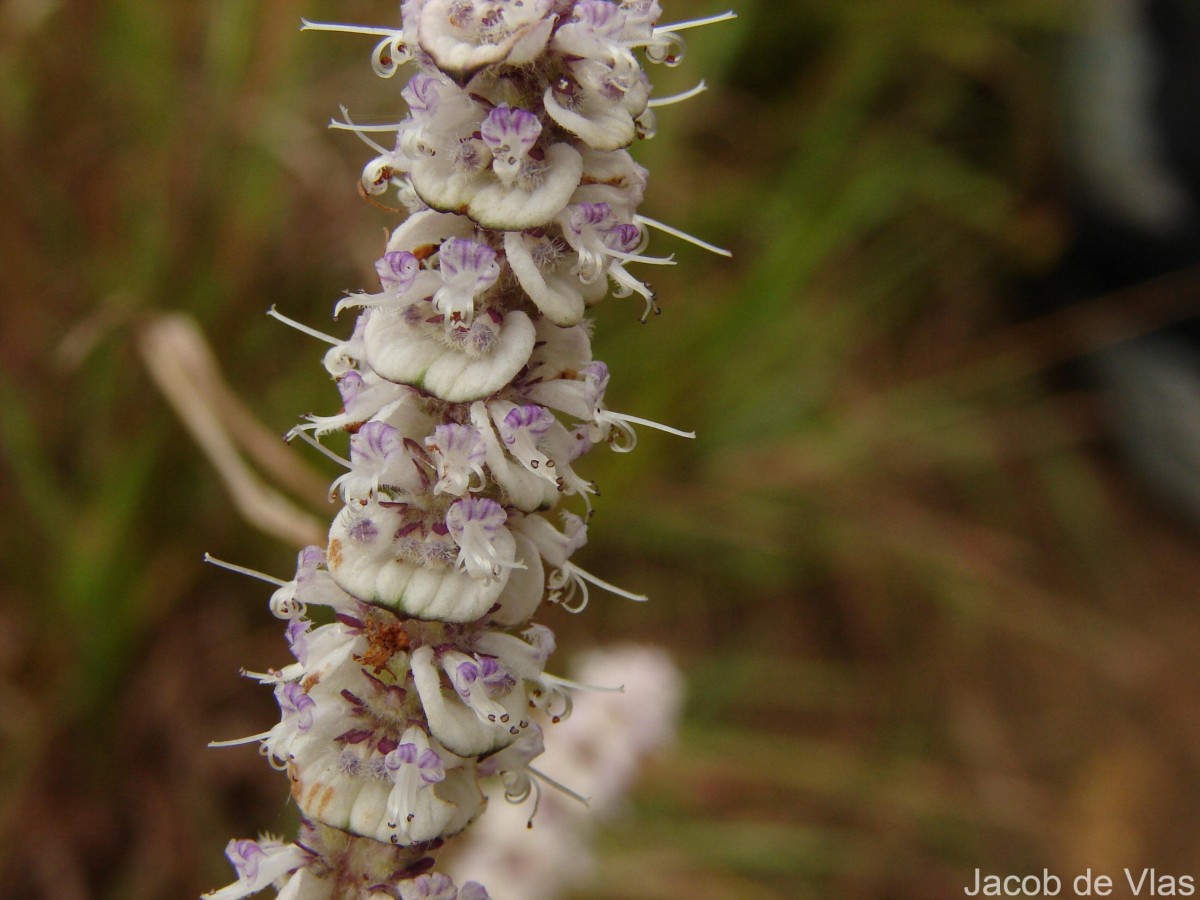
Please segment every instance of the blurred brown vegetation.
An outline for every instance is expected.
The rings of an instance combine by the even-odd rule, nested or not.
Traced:
[[[659,113],[660,135],[637,152],[654,174],[646,212],[735,250],[732,263],[655,237],[681,264],[653,274],[665,313],[642,327],[636,305],[610,300],[597,312],[597,355],[613,369],[612,408],[698,430],[695,443],[646,431],[634,455],[594,454],[588,472],[603,488],[583,565],[654,599],[648,606],[597,597],[583,616],[547,615],[566,649],[634,637],[668,645],[690,676],[690,702],[677,750],[647,773],[628,817],[603,837],[598,881],[581,898],[938,898],[959,896],[974,868],[1003,873],[1139,870],[1198,875],[1200,850],[1191,827],[1200,798],[1200,616],[1195,531],[1148,500],[1107,446],[1105,410],[1086,388],[1044,377],[1095,347],[1183,313],[1172,305],[1103,298],[1051,319],[1013,325],[1009,300],[1019,282],[1051,270],[1067,237],[1057,159],[1056,56],[1072,12],[1061,0],[744,1],[737,22],[691,33],[686,65],[654,74],[663,94],[708,79],[708,94]],[[220,853],[227,838],[292,827],[285,785],[250,748],[207,751],[206,741],[260,732],[274,717],[271,696],[236,675],[287,658],[261,586],[200,564],[201,552],[288,574],[293,551],[240,522],[213,471],[151,384],[136,349],[139,332],[163,312],[184,311],[199,319],[237,392],[272,431],[337,404],[313,342],[265,318],[269,304],[321,328],[341,291],[367,285],[390,215],[359,201],[353,186],[366,151],[349,136],[322,129],[341,102],[366,121],[396,116],[399,83],[375,81],[366,64],[369,43],[345,36],[298,33],[300,16],[382,24],[395,19],[393,5],[350,0],[146,4],[137,0],[8,0],[0,5],[0,152],[5,315],[0,320],[4,596],[0,625],[0,896],[63,900],[189,897],[230,880]],[[708,4],[667,4],[668,21],[721,10]]]

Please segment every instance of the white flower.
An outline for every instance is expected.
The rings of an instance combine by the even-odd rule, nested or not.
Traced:
[[[423,646],[413,651],[410,664],[415,686],[432,735],[449,750],[462,757],[478,757],[512,744],[528,726],[529,699],[525,682],[520,681],[505,689],[490,688],[480,670],[480,662],[456,651],[444,651],[440,659],[431,647]],[[441,676],[444,672],[453,686],[447,689]]]
[[[543,478],[520,463],[513,460],[505,451],[493,425],[487,405],[484,401],[477,401],[470,406],[470,422],[484,442],[485,459],[491,479],[503,490],[506,505],[526,512],[551,507],[558,498],[558,487],[553,481]]]
[[[362,425],[350,440],[350,471],[336,479],[331,489],[341,491],[345,502],[364,502],[375,495],[382,489],[391,493],[411,495],[420,492],[421,486],[411,453],[405,445],[402,433],[396,428],[382,421],[373,420]]]
[[[488,145],[493,157],[492,169],[504,185],[511,186],[526,165],[530,152],[542,130],[542,126],[535,115],[523,109],[510,107],[505,104],[492,110],[483,121],[480,130],[482,140]]]
[[[507,185],[497,178],[481,185],[468,201],[466,211],[471,218],[484,227],[502,231],[535,228],[547,224],[564,208],[579,185],[583,174],[583,160],[579,151],[565,143],[554,143],[546,147],[536,166],[528,165],[522,168],[523,178],[517,178]]]
[[[325,552],[321,547],[309,546],[298,553],[296,574],[292,580],[281,584],[273,593],[270,600],[270,607],[273,614],[282,619],[296,619],[304,615],[309,604],[329,606],[340,611],[352,607],[355,600],[335,585],[324,566],[326,562]],[[255,574],[265,579],[270,577],[247,571],[248,574]]]
[[[461,497],[469,491],[482,489],[488,480],[482,467],[487,454],[483,438],[476,429],[470,426],[451,423],[438,425],[433,435],[425,438],[424,445],[436,467],[438,480],[434,487],[434,494],[446,493]],[[474,475],[476,480],[474,488],[471,481]]]
[[[508,452],[525,467],[552,482],[556,482],[555,463],[538,447],[556,420],[548,409],[532,404],[519,406],[507,401],[493,401],[488,407],[499,434]]]
[[[263,837],[258,842],[246,839],[229,841],[225,854],[233,865],[238,876],[238,881],[224,888],[202,895],[205,900],[240,900],[267,887],[280,878],[309,864],[314,859],[310,852],[294,844],[285,844],[273,838]]]
[[[451,238],[441,245],[438,255],[442,285],[433,296],[432,302],[435,309],[450,322],[459,322],[469,325],[475,316],[475,297],[496,283],[500,273],[495,251],[485,244],[459,238]]]
[[[446,514],[445,522],[450,534],[459,547],[456,564],[473,578],[489,581],[499,578],[502,570],[515,566],[511,552],[505,553],[507,542],[500,537],[509,533],[504,527],[508,515],[496,501],[486,498],[464,498],[452,504]]]
[[[515,525],[517,530],[531,540],[544,560],[553,568],[561,568],[575,551],[586,543],[587,533],[587,524],[579,517],[570,513],[563,513],[563,530],[559,531],[547,520],[540,516],[524,516]]]
[[[406,835],[416,820],[420,793],[446,780],[446,772],[442,757],[430,747],[429,738],[423,729],[417,726],[410,726],[404,733],[398,745],[387,753],[383,761],[384,768],[393,781],[393,786],[387,802],[388,826]]]
[[[309,430],[319,436],[360,424],[388,409],[414,400],[414,393],[409,387],[384,380],[372,371],[360,372],[352,370],[342,375],[336,383],[343,402],[343,412],[330,416],[308,415],[308,424],[299,426],[296,430]]]

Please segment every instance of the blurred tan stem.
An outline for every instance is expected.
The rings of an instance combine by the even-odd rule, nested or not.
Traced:
[[[272,434],[243,405],[222,378],[218,366],[195,321],[181,314],[159,316],[142,329],[138,343],[148,372],[219,473],[238,511],[250,524],[268,534],[295,545],[324,544],[325,526],[259,477],[239,453],[238,446],[277,482],[314,505],[329,495],[323,479],[292,455],[278,435]]]

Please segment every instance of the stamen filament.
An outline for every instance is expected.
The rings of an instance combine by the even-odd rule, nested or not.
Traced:
[[[526,824],[527,829],[532,829],[534,820],[540,807],[541,792],[541,788],[535,779],[529,779],[529,784],[531,784],[535,794],[533,808]],[[528,797],[529,791],[527,788],[525,796],[522,800]]]
[[[675,265],[676,263],[672,256],[664,257],[654,257],[622,252],[617,250],[608,249],[607,254],[627,262],[634,262],[655,265]]]
[[[361,34],[390,37],[398,35],[402,33],[392,28],[365,26],[360,26],[337,23],[316,22],[301,18],[301,31],[307,30],[337,32],[353,34]]]
[[[694,244],[716,254],[727,257],[732,257],[731,251],[726,250],[666,224],[639,214],[634,217],[636,222],[656,228],[661,231]]]
[[[352,464],[347,460],[335,453],[305,431],[302,426],[296,426],[287,433],[285,439],[289,441],[294,437],[298,438],[303,442],[311,446],[333,461],[348,469],[352,468]]]
[[[527,766],[527,771],[541,781],[583,804],[585,806],[590,806],[590,798],[584,796],[576,792],[537,769],[532,766]]]
[[[706,82],[701,80],[697,85],[690,89],[681,93],[661,98],[651,99],[648,101],[647,106],[653,108],[662,107],[686,101],[706,91],[707,87]]]
[[[221,568],[278,586],[284,586],[287,582],[259,571],[221,560],[206,552],[203,556],[204,561]]]
[[[627,423],[643,425],[661,431],[685,438],[694,439],[697,434],[693,431],[685,431],[669,426],[636,416],[611,412],[607,410],[607,415]]]
[[[329,128],[352,131],[357,137],[374,150],[381,156],[385,156],[390,152],[379,144],[366,136],[365,131],[395,131],[396,127],[386,126],[358,126],[350,119],[348,108],[343,105],[338,108],[347,122],[343,123],[336,120],[331,120]]]
[[[585,690],[603,692],[614,692],[625,693],[625,685],[613,686],[606,686],[594,685],[575,681],[557,676],[547,673],[542,673],[541,679],[556,686],[569,688],[576,690]]]
[[[653,33],[657,36],[664,33],[670,33],[731,20],[738,17],[734,11],[730,10],[723,13],[700,19],[685,21],[673,24],[658,26],[653,29]]]
[[[333,118],[329,123],[329,127],[333,129],[344,130],[348,130],[358,132],[394,132],[400,127],[400,123],[394,123],[370,125],[360,125],[350,121],[342,122]],[[344,106],[342,111],[345,112]]]
[[[567,560],[562,567],[564,571],[571,575],[575,576],[622,597],[639,602],[648,602],[648,596],[634,593],[618,587],[595,576]]]
[[[206,745],[211,748],[217,748],[237,746],[264,740],[270,736],[272,732],[268,731],[262,733],[241,738],[222,741],[211,741]]]
[[[342,344],[344,342],[310,327],[288,317],[279,312],[273,304],[267,312],[267,315],[306,334],[335,346]]]

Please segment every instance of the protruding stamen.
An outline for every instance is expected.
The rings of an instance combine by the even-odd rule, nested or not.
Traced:
[[[382,38],[376,45],[372,53],[372,68],[380,77],[389,78],[398,70],[399,65],[410,60],[412,56],[403,40],[403,31],[390,28],[348,25],[339,23],[321,23],[302,19],[302,30],[324,31],[368,35]]]
[[[403,123],[391,123],[371,125],[363,125],[349,121],[347,116],[347,121],[343,122],[332,118],[328,124],[329,129],[353,131],[357,133],[368,132],[393,133],[401,127]],[[371,145],[384,152],[378,145]],[[341,107],[344,114],[346,113],[346,107]]]
[[[267,315],[310,336],[328,343],[335,346],[341,345],[343,341],[312,328],[286,316],[279,312],[273,304],[267,312]]]
[[[221,560],[206,552],[203,556],[204,561],[224,569],[251,577],[277,586],[284,586],[287,582],[259,571]]]
[[[335,119],[330,121],[329,125],[330,129],[348,130],[354,133],[366,144],[374,150],[381,156],[388,156],[390,151],[366,136],[365,132],[394,132],[399,129],[399,125],[360,126],[351,120],[347,107],[343,105],[339,107],[346,121],[342,122]]]
[[[585,806],[590,806],[590,798],[586,797],[571,789],[537,769],[531,766],[527,766],[527,771],[536,778],[559,791],[583,804]]]
[[[679,23],[657,26],[652,30],[656,36],[665,33],[671,33],[702,26],[731,20],[738,17],[734,11],[730,10],[723,13],[700,19],[684,21]]]
[[[636,416],[611,412],[606,410],[602,415],[630,424],[637,424],[685,438],[694,439],[697,434],[693,431],[686,431]]]
[[[318,440],[307,433],[303,426],[296,426],[285,435],[285,439],[289,442],[294,438],[298,438],[333,461],[348,469],[352,467],[351,462],[345,459],[326,447]]]
[[[272,732],[268,731],[261,733],[241,738],[221,741],[211,741],[206,744],[210,748],[219,748],[237,746],[262,741],[270,737]]]
[[[678,94],[660,98],[650,99],[647,104],[648,107],[655,108],[662,107],[686,101],[706,91],[707,87],[706,82],[702,80],[691,89]]]
[[[275,670],[262,673],[244,669],[239,672],[242,676],[252,679],[262,684],[279,684],[288,679],[287,673]]]
[[[607,251],[609,255],[626,262],[631,262],[648,264],[653,265],[676,265],[676,262],[672,256],[664,257],[654,257],[622,252],[610,247]]]
[[[567,574],[581,579],[610,592],[628,599],[639,602],[648,602],[648,596],[631,592],[607,582],[595,576],[567,560],[562,567]]]
[[[639,214],[634,219],[639,223],[652,227],[693,244],[716,254],[727,257],[732,257],[731,251],[726,250],[666,224]]]
[[[551,573],[548,583],[550,589],[549,602],[559,604],[565,611],[575,614],[582,612],[587,606],[589,601],[589,583],[622,597],[639,602],[646,602],[649,597],[625,590],[602,580],[568,561],[564,561],[559,569]]]
[[[584,690],[600,692],[625,693],[625,685],[609,686],[587,684],[547,673],[541,674],[541,680],[558,687],[563,687],[575,690]]]
[[[393,28],[353,25],[334,23],[316,22],[301,18],[301,30],[325,31],[382,36],[393,36],[398,32]]]

